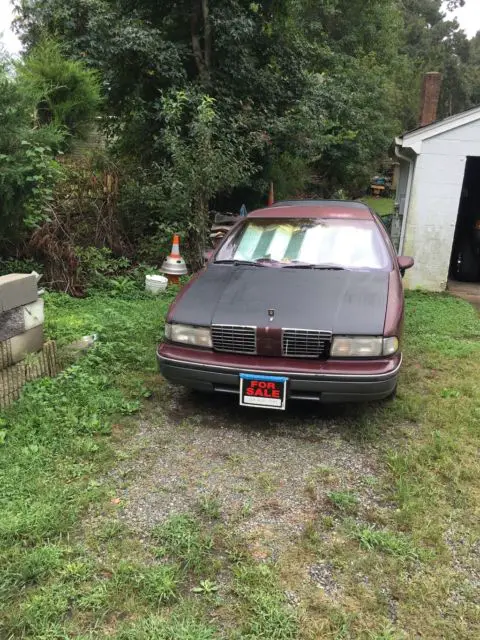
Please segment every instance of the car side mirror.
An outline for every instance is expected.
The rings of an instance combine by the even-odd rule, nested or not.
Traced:
[[[405,270],[412,268],[414,264],[414,260],[412,257],[406,256],[400,256],[396,259],[398,260],[398,264],[402,278],[405,274]]]
[[[204,262],[206,263],[210,260],[213,255],[214,251],[213,249],[209,250],[206,250],[203,255],[204,257]]]

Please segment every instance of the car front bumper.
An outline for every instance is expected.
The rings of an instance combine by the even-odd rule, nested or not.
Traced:
[[[157,356],[160,372],[169,382],[201,391],[239,394],[239,373],[246,373],[288,377],[287,398],[292,399],[317,401],[325,403],[344,402],[365,402],[385,399],[393,393],[396,387],[402,359],[401,353],[389,358],[364,361],[305,361],[296,359],[272,358],[261,358],[229,354],[221,354],[164,343],[158,347]]]

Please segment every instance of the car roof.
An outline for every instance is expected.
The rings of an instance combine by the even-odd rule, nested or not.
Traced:
[[[368,206],[360,202],[354,201],[326,200],[293,200],[278,202],[271,206],[261,209],[256,210],[248,214],[248,217],[255,218],[332,218],[343,219],[372,220],[373,216]]]

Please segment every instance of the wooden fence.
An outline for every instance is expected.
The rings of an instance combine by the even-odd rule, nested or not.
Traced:
[[[29,355],[21,362],[0,371],[0,409],[4,409],[17,399],[20,395],[22,388],[26,383],[39,378],[48,376],[52,377],[58,374],[60,367],[57,353],[56,344],[53,340],[44,344],[43,348],[40,352]]]

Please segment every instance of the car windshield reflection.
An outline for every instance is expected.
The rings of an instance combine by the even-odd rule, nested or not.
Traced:
[[[215,262],[219,263],[246,264],[303,269],[323,269],[337,270],[364,269],[383,270],[391,268],[391,261],[385,244],[374,222],[367,220],[333,219],[255,219],[247,221],[220,249]]]

